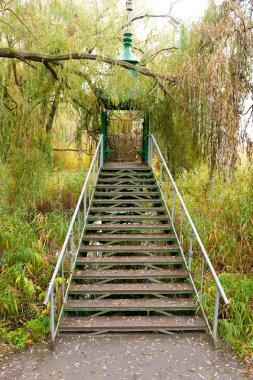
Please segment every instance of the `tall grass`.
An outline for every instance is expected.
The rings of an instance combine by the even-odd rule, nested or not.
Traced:
[[[20,326],[20,322],[25,323],[32,318],[37,318],[43,310],[41,305],[52,270],[56,252],[61,245],[67,232],[69,222],[87,172],[83,169],[65,171],[61,170],[45,174],[37,192],[27,186],[25,195],[22,191],[14,194],[11,190],[15,182],[8,167],[0,165],[0,194],[1,198],[0,217],[0,321],[0,327],[4,328],[1,335],[6,336],[6,329]]]
[[[66,171],[62,162],[58,163],[58,167],[52,174],[46,174],[40,184],[40,189],[22,198],[22,192],[13,199],[12,187],[16,184],[8,167],[0,164],[0,266],[0,320],[0,334],[5,341],[14,343],[19,349],[32,339],[39,339],[47,330],[46,315],[48,311],[42,309],[41,304],[56,259],[55,254],[60,247],[67,232],[68,224],[79,194],[85,175],[85,170],[79,167]],[[183,172],[176,181],[209,254],[230,301],[230,307],[223,308],[219,324],[219,335],[241,355],[250,358],[253,354],[253,257],[252,253],[253,239],[253,169],[246,164],[238,166],[234,178],[224,182],[217,174],[210,183],[207,167],[203,165],[193,171]],[[208,291],[207,312],[212,319],[213,313],[213,303],[215,296],[215,288],[210,280]]]
[[[179,187],[202,240],[211,258],[212,263],[219,274],[219,278],[230,301],[229,307],[225,307],[220,316],[219,329],[220,336],[234,348],[239,354],[252,360],[253,354],[253,167],[245,163],[238,166],[234,176],[224,181],[217,173],[210,182],[207,166],[202,166],[190,172],[183,172],[177,181]],[[207,312],[212,319],[215,294],[215,287],[210,282],[208,290]]]

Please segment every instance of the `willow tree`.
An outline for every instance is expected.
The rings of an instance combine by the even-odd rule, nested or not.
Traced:
[[[151,32],[145,41],[138,40],[136,31],[134,47],[140,58],[140,63],[135,69],[139,74],[138,79],[129,87],[131,65],[117,60],[121,46],[121,36],[126,24],[126,16],[116,0],[105,0],[98,6],[96,2],[83,3],[72,1],[14,0],[10,2],[0,1],[1,13],[0,26],[1,30],[0,67],[1,82],[0,91],[2,101],[0,105],[1,129],[0,139],[1,151],[1,160],[20,172],[24,169],[24,165],[40,170],[50,161],[52,145],[52,131],[60,111],[67,108],[78,115],[79,121],[75,135],[80,147],[84,131],[96,139],[99,133],[99,115],[109,96],[117,103],[131,96],[133,104],[138,104],[151,113],[152,129],[160,139],[169,161],[175,170],[191,167],[203,159],[209,163],[211,172],[216,168],[224,170],[234,168],[240,140],[240,122],[245,99],[251,91],[252,43],[252,5],[246,1],[225,1],[219,8],[211,1],[205,16],[199,23],[186,26],[177,22],[169,13],[167,27],[156,36]],[[136,24],[155,16],[146,11],[141,15],[133,18],[132,23],[133,32]],[[135,89],[128,93],[131,86]]]

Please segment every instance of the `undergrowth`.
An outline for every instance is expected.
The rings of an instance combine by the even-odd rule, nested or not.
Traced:
[[[42,303],[55,260],[55,253],[60,247],[67,231],[69,221],[84,179],[84,170],[68,171],[61,170],[45,177],[43,185],[37,193],[17,199],[11,199],[11,190],[14,182],[5,166],[1,166],[0,251],[1,256],[0,291],[0,332],[2,340],[18,349],[39,340],[48,333],[48,310],[41,307]],[[252,361],[253,349],[253,257],[252,253],[253,233],[253,169],[246,165],[242,165],[237,168],[234,178],[225,182],[217,175],[210,181],[206,165],[191,171],[182,173],[177,182],[186,204],[217,272],[230,302],[230,306],[222,308],[219,321],[219,335],[242,357]],[[215,289],[210,277],[207,281],[207,314],[212,320]]]
[[[27,344],[40,340],[48,331],[48,310],[42,308],[42,303],[56,257],[57,250],[59,250],[67,232],[69,222],[78,198],[85,176],[85,170],[71,171],[56,171],[50,174],[45,174],[38,190],[34,192],[28,187],[23,190],[14,189],[16,183],[5,165],[0,165],[0,268],[0,338],[7,344],[12,344],[14,348],[22,348]]]
[[[210,180],[207,167],[204,165],[190,172],[185,172],[178,178],[177,183],[203,242],[214,266],[219,275],[221,283],[229,299],[230,303],[228,307],[223,306],[220,316],[218,330],[219,336],[231,346],[240,355],[252,363],[253,359],[253,168],[245,163],[238,166],[234,176],[225,181],[217,174]],[[215,286],[209,277],[207,281],[207,300],[206,311],[210,319],[213,318],[215,294]]]

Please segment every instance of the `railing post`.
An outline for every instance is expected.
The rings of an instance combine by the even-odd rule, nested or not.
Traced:
[[[81,214],[80,209],[79,207],[78,214],[78,244],[79,242],[79,241],[81,237]]]
[[[75,246],[74,245],[74,232],[73,227],[70,234],[70,247],[71,263],[71,270],[73,269],[74,257]]]
[[[94,188],[96,173],[96,162],[94,162],[93,169],[93,179],[94,183],[93,186]]]
[[[103,150],[104,146],[103,148],[104,140],[103,142],[104,137],[102,134],[101,138],[100,153],[100,168],[103,166],[104,162],[104,155]]]
[[[62,269],[61,267],[62,271],[62,285],[61,283],[62,287],[62,302],[64,302],[65,294],[65,285],[64,270],[64,258],[63,256],[62,263]]]
[[[180,244],[182,244],[183,238],[183,221],[184,223],[183,216],[184,216],[183,212],[183,208],[181,206],[180,219],[180,235],[179,240]]]
[[[91,193],[90,197],[92,197],[94,190],[95,186],[95,182],[96,174],[95,162],[94,161],[93,172],[93,179],[92,177],[93,181],[92,186]]]
[[[193,249],[192,251],[193,245],[194,232],[192,228],[191,227],[190,234],[190,238],[189,249],[188,264],[188,269],[191,270],[192,259],[193,253]]]
[[[172,225],[174,224],[174,220],[175,206],[175,190],[173,187],[172,194],[172,204],[171,215],[171,219]]]
[[[160,179],[159,183],[162,191],[162,173],[163,169],[162,165],[163,163],[161,159],[160,162]]]
[[[84,227],[85,225],[87,216],[87,212],[86,197],[86,187],[84,190],[83,198],[84,214]]]
[[[50,296],[50,324],[51,340],[52,345],[53,343],[55,338],[54,325],[54,285],[52,285]]]
[[[214,341],[218,340],[217,339],[217,334],[218,318],[219,304],[220,296],[220,292],[218,286],[216,286],[216,292],[215,305],[214,314],[213,331],[212,336]]]
[[[152,136],[149,136],[149,143],[148,158],[148,164],[152,169],[152,159],[153,147]]]
[[[200,289],[200,299],[202,302],[203,293],[203,289],[204,277],[205,261],[204,255],[202,253],[202,258],[201,273]]]

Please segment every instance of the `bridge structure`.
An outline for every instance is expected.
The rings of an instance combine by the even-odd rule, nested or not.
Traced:
[[[101,135],[89,169],[84,178],[84,183],[64,243],[57,260],[44,302],[50,309],[50,326],[52,343],[59,333],[72,332],[95,333],[141,331],[157,331],[165,333],[185,331],[208,331],[216,341],[220,307],[229,302],[192,219],[155,138],[149,131],[149,118],[138,110],[103,110],[101,117]],[[206,291],[212,282],[215,287],[215,296],[211,295]],[[213,309],[213,315],[208,318],[205,311],[207,306]]]
[[[150,120],[149,113],[143,110],[131,96],[132,89],[130,80],[129,99],[116,103],[107,98],[103,99],[105,106],[101,114],[101,134],[89,169],[84,178],[84,183],[63,245],[57,260],[44,301],[50,308],[50,326],[52,343],[59,333],[72,332],[95,333],[141,331],[156,331],[167,333],[185,331],[208,331],[216,341],[218,321],[222,306],[229,303],[226,295],[183,199],[154,136],[150,131]],[[128,31],[123,35],[124,49],[119,59],[135,65],[139,61],[131,51],[132,35],[130,31],[130,15],[133,9],[131,0],[126,2],[128,14]],[[206,307],[213,310],[212,317],[206,315]],[[208,294],[212,283],[215,294]],[[132,78],[139,74],[132,69]]]

